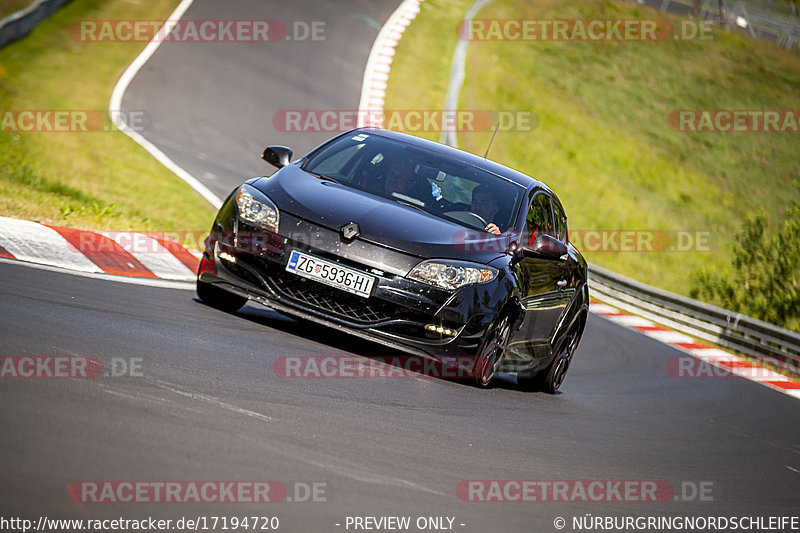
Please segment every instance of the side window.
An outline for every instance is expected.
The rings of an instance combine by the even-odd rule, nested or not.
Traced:
[[[555,236],[560,240],[565,243],[567,242],[566,235],[566,217],[560,207],[553,202],[552,202],[554,214],[555,222]]]
[[[536,236],[542,233],[554,235],[553,218],[551,210],[550,200],[546,194],[537,194],[534,198],[529,209],[526,220],[526,229],[527,245],[531,245]]]

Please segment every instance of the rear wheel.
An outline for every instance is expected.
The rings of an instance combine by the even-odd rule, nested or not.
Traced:
[[[568,334],[564,341],[562,349],[552,362],[549,367],[533,376],[518,376],[518,382],[524,389],[542,391],[552,394],[556,392],[562,384],[570,365],[579,340],[578,327],[574,327]]]
[[[477,385],[484,388],[488,387],[495,374],[499,369],[502,363],[506,347],[508,343],[510,332],[510,320],[506,315],[494,326],[483,345],[479,354],[476,358],[473,372]]]
[[[229,292],[208,283],[197,280],[196,291],[198,296],[203,302],[212,307],[228,312],[236,312],[247,302],[247,298]]]

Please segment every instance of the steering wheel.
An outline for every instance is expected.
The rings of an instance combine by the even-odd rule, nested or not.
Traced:
[[[489,225],[488,222],[479,215],[470,211],[452,211],[444,213],[444,214],[468,225],[474,226],[476,221],[480,224],[479,229],[483,230]]]

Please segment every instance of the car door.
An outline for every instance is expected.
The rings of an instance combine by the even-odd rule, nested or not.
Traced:
[[[574,255],[569,250],[567,222],[567,218],[559,202],[555,197],[550,197],[554,218],[555,232],[554,236],[568,248],[567,256],[560,258],[559,263],[560,268],[559,279],[557,283],[562,303],[562,314],[554,328],[560,328],[560,323],[564,319],[564,315],[570,313],[570,306],[577,295],[577,291],[580,286],[582,277],[580,273],[580,266]]]
[[[568,287],[568,261],[561,257],[547,257],[537,254],[523,253],[516,266],[520,284],[520,305],[523,315],[521,325],[512,336],[508,351],[511,357],[522,359],[545,357],[550,353],[550,344],[558,324],[570,299]],[[541,190],[533,193],[526,218],[521,245],[525,247],[532,245],[537,236],[544,233],[565,242],[566,236],[565,220],[560,209],[552,200],[548,192]],[[556,208],[561,219],[556,223]]]

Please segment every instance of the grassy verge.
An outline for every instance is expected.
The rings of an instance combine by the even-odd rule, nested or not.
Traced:
[[[0,127],[0,215],[80,228],[153,231],[204,230],[210,227],[214,211],[205,201],[124,134],[118,131],[70,132],[22,132]],[[105,110],[117,79],[143,47],[143,43],[81,43],[70,39],[67,29],[72,21],[83,20],[166,19],[176,4],[176,0],[130,0],[122,2],[83,0],[69,3],[43,22],[27,37],[0,50],[0,110]]]
[[[0,19],[4,18],[14,13],[27,7],[33,3],[33,0],[3,0],[3,2],[0,2]]]
[[[491,148],[491,158],[539,178],[553,187],[566,207],[571,230],[649,230],[709,234],[710,251],[667,251],[656,253],[584,251],[589,260],[645,282],[687,295],[692,287],[692,279],[701,268],[721,271],[730,265],[734,236],[745,218],[763,207],[770,223],[777,226],[789,201],[799,198],[792,181],[800,175],[800,138],[797,133],[684,133],[671,130],[666,119],[671,111],[690,109],[800,109],[800,53],[716,29],[711,40],[653,42],[608,42],[474,41],[469,44],[466,77],[459,104],[460,109],[504,109],[533,111],[539,119],[534,131],[499,133]],[[450,69],[450,61],[457,39],[456,28],[469,3],[429,0],[402,38],[393,64],[387,94],[387,109],[442,108]],[[521,19],[581,19],[674,18],[635,4],[602,0],[579,0],[575,2],[494,0],[476,18]],[[483,155],[492,133],[459,133],[460,147]],[[438,141],[438,132],[421,134]]]

